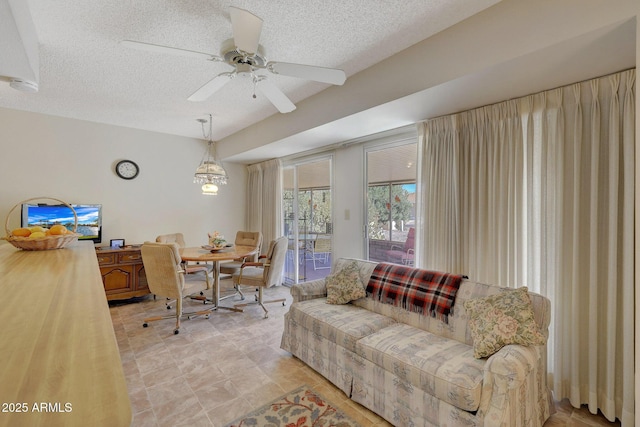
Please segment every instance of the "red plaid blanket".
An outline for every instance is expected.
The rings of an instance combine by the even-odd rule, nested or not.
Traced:
[[[410,311],[434,316],[446,321],[463,276],[386,263],[380,263],[375,268],[366,287],[367,296],[384,303],[395,305]]]

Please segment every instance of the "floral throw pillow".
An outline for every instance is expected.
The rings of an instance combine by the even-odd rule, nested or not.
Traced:
[[[547,341],[541,333],[535,321],[532,306],[527,287],[522,287],[517,289],[509,290],[492,296],[465,301],[464,305],[469,317],[469,325],[473,339],[474,357],[481,358],[490,356],[508,344],[533,345],[542,345]]]
[[[346,304],[353,300],[366,297],[365,288],[360,278],[358,263],[354,261],[349,264],[345,265],[342,269],[337,272],[326,277],[325,281],[327,290],[327,303],[332,304]]]

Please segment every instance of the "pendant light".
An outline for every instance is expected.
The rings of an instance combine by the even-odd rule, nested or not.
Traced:
[[[228,175],[221,163],[216,160],[215,143],[212,139],[212,116],[209,114],[209,129],[208,136],[205,132],[205,127],[206,119],[196,119],[201,123],[204,139],[208,140],[207,148],[197,169],[194,175],[194,183],[202,184],[202,194],[207,195],[217,195],[219,185],[227,184]]]

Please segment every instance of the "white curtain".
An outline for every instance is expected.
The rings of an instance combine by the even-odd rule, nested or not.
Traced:
[[[467,274],[475,280],[515,287],[523,285],[550,298],[553,312],[549,345],[549,375],[556,399],[569,398],[573,405],[587,404],[592,413],[600,409],[609,420],[620,419],[626,427],[634,424],[634,219],[635,69],[620,73],[453,115],[425,121],[419,125],[422,160],[420,180],[423,194],[420,266]]]
[[[276,159],[248,166],[247,201],[247,228],[251,231],[261,231],[263,235],[264,245],[263,250],[268,249],[268,243],[282,235],[282,188],[281,165],[280,160]]]

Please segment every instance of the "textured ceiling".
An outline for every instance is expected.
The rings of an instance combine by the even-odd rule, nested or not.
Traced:
[[[253,12],[264,20],[261,39],[268,60],[298,63],[344,69],[348,77],[498,2],[498,0],[405,0],[401,2],[389,0],[313,0],[309,1],[283,0],[274,1],[240,0],[232,2],[223,0],[28,0],[40,47],[40,91],[35,94],[19,93],[0,81],[0,107],[10,108],[191,137],[202,137],[201,127],[195,120],[213,114],[213,139],[221,139],[279,112],[263,97],[252,98],[253,88],[251,83],[240,78],[233,80],[209,100],[201,103],[188,102],[186,98],[215,75],[232,69],[227,65],[192,58],[132,50],[118,43],[127,39],[217,54],[221,43],[232,36],[228,6],[236,6]],[[282,76],[271,76],[271,80],[295,103],[326,89],[328,85]]]

